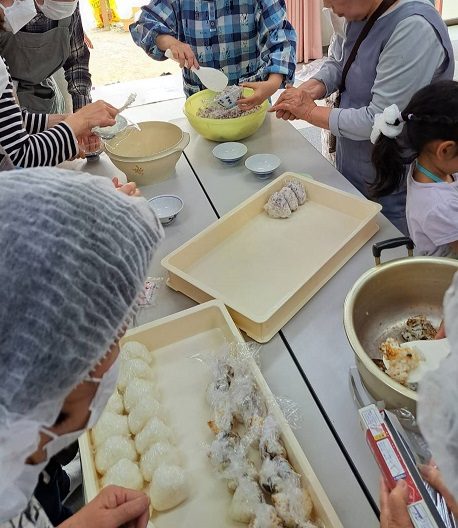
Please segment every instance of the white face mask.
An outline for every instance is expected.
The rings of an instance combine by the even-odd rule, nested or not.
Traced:
[[[323,8],[323,10],[328,16],[334,32],[343,39],[346,39],[345,26],[346,21],[344,17],[340,17],[334,13],[333,9],[327,8]]]
[[[78,0],[70,1],[44,0],[42,5],[38,5],[39,10],[48,18],[54,20],[60,20],[68,17],[72,15],[76,8]]]
[[[39,479],[39,475],[46,465],[47,461],[34,465],[28,464],[24,464],[22,472],[14,481],[14,482],[5,489],[4,493],[0,495],[1,512],[0,519],[0,524],[9,520],[25,509],[32,496]]]
[[[4,12],[4,20],[3,25],[5,30],[13,33],[14,34],[16,33],[36,16],[37,12],[36,11],[34,0],[14,0],[14,3],[9,7],[5,7],[0,3],[0,7]]]
[[[119,371],[120,361],[119,356],[101,378],[96,378],[89,376],[84,380],[99,383],[98,387],[89,407],[90,412],[90,416],[86,425],[83,429],[59,435],[45,428],[41,429],[45,434],[51,437],[51,440],[43,447],[47,453],[48,460],[53,456],[61,451],[66,447],[70,445],[82,435],[85,431],[94,427],[103,411],[110,397],[116,388]]]

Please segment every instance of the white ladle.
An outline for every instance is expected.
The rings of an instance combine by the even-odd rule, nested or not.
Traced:
[[[204,86],[211,90],[216,92],[220,92],[225,89],[228,83],[228,79],[226,75],[221,71],[214,68],[200,66],[199,70],[195,67],[193,65],[190,69],[200,80]],[[168,58],[179,62],[174,58],[171,50],[167,49],[164,54]]]
[[[420,361],[418,366],[410,372],[407,380],[409,384],[418,383],[427,372],[437,369],[441,360],[449,355],[451,349],[449,341],[445,337],[444,339],[430,340],[419,340],[407,342],[400,345],[401,347],[416,348],[420,354],[424,357],[424,361]],[[383,357],[383,362],[388,369],[389,361]]]

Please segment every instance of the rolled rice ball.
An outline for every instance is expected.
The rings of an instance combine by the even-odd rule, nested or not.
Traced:
[[[292,211],[296,211],[299,205],[298,202],[297,198],[295,194],[290,187],[284,186],[280,191],[280,192],[285,198],[291,210]]]
[[[133,408],[128,415],[128,424],[130,431],[134,434],[138,434],[144,427],[150,418],[157,417],[166,421],[163,411],[160,404],[157,400],[149,399],[151,400],[140,400]]]
[[[160,394],[156,385],[149,380],[138,378],[134,378],[128,382],[125,389],[123,402],[126,410],[129,413],[136,404],[142,399],[148,400],[149,399],[160,400]]]
[[[97,423],[91,431],[91,436],[93,444],[97,447],[103,443],[108,438],[112,436],[130,436],[130,431],[128,423],[128,417],[125,415],[121,415],[110,412],[103,412]]]
[[[141,359],[128,359],[121,362],[119,375],[117,385],[119,392],[124,393],[127,385],[130,380],[136,378],[147,379],[153,381],[154,379],[154,372],[152,368],[146,362]]]
[[[309,494],[308,491],[297,487],[290,487],[283,492],[275,494],[271,496],[274,505],[278,515],[287,527],[296,527],[299,521],[305,521],[309,519],[313,508],[313,503]]]
[[[122,459],[109,468],[102,480],[103,487],[110,485],[115,485],[137,490],[142,490],[144,483],[140,469],[136,463],[127,459]]]
[[[113,436],[108,438],[97,448],[95,456],[95,465],[98,472],[103,476],[109,468],[122,459],[127,459],[133,461],[137,460],[137,454],[134,442],[130,437],[124,436]]]
[[[145,345],[141,343],[134,341],[129,341],[122,346],[120,350],[120,357],[123,359],[140,359],[144,361],[150,365],[153,361],[153,356]]]
[[[156,417],[151,417],[142,430],[135,436],[135,446],[138,453],[143,454],[151,445],[160,441],[167,441],[174,444],[174,434],[171,428],[166,425],[163,421]]]
[[[169,442],[157,442],[150,447],[140,458],[140,467],[143,477],[147,481],[151,481],[156,470],[162,463],[175,465],[181,463],[181,456],[178,450],[173,447]]]
[[[256,509],[258,505],[264,502],[263,494],[257,482],[246,479],[240,479],[239,484],[232,498],[229,508],[229,514],[231,518],[239,522],[248,524],[255,514]]]
[[[108,412],[112,412],[116,414],[123,414],[124,412],[124,405],[122,395],[116,390],[109,399],[104,410],[104,411]]]
[[[151,503],[154,509],[160,511],[167,510],[176,506],[185,500],[189,494],[189,487],[187,475],[183,469],[177,465],[161,464],[154,473],[153,480],[150,487],[149,492]]]

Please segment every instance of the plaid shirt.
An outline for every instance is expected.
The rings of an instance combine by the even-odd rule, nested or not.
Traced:
[[[69,28],[70,36],[70,54],[63,66],[66,80],[68,84],[68,91],[72,98],[74,111],[82,107],[91,102],[91,91],[92,85],[89,70],[89,63],[90,53],[88,48],[84,41],[84,34],[79,6],[79,3],[76,9],[72,16]],[[52,20],[45,17],[38,9],[38,14],[25,26],[20,31],[32,33],[44,33],[58,26],[58,21]]]
[[[131,24],[130,29],[133,40],[139,46],[151,57],[158,60],[164,60],[164,54],[155,44],[158,35],[167,34],[190,45],[200,65],[221,69],[228,76],[230,85],[245,82],[265,80],[270,73],[283,74],[284,82],[293,83],[296,64],[296,33],[286,18],[286,8],[284,0],[152,0],[148,6],[143,6],[138,22]],[[203,88],[197,77],[189,70],[184,67],[183,76],[185,92],[187,97]]]

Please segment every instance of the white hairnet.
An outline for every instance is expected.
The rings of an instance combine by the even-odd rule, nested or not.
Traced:
[[[107,352],[132,313],[145,280],[155,247],[163,236],[162,227],[144,199],[129,197],[116,190],[109,179],[76,172],[51,168],[34,168],[25,170],[2,172],[0,178],[0,473],[0,496],[22,470],[26,457],[36,449],[39,427],[55,423],[65,398]]]
[[[419,388],[419,398],[417,416],[422,433],[428,443],[435,461],[443,476],[447,486],[454,496],[458,499],[458,273],[456,273],[452,284],[445,294],[444,303],[445,326],[448,339],[451,345],[451,352],[449,356],[442,360],[438,369],[428,374],[422,381]]]

